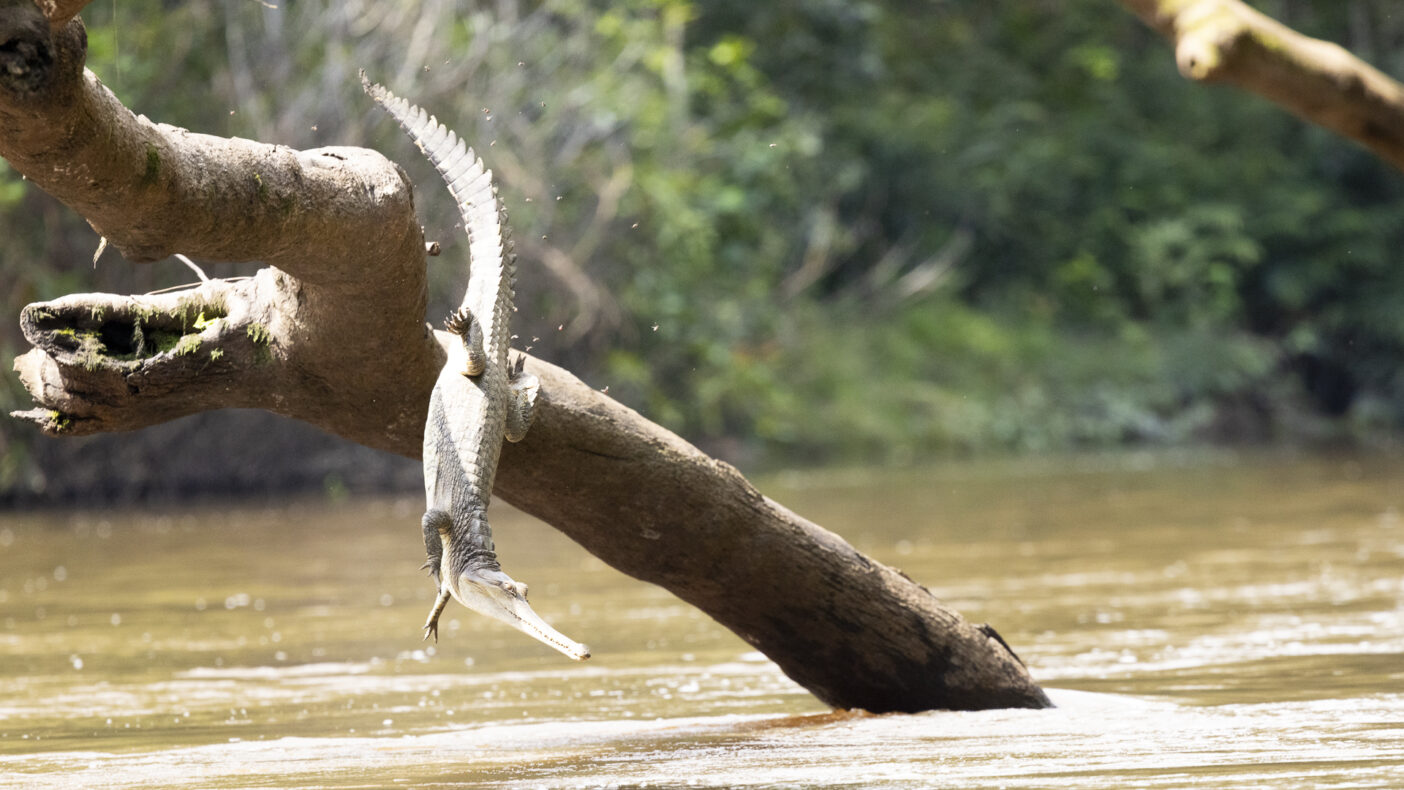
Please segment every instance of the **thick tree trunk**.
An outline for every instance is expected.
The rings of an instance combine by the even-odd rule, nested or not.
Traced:
[[[1177,65],[1184,76],[1197,81],[1230,83],[1269,99],[1298,116],[1358,142],[1395,167],[1404,170],[1404,86],[1333,43],[1307,37],[1237,0],[1121,0],[1122,4],[1175,44]]]
[[[270,265],[251,279],[209,282],[185,292],[151,296],[75,295],[25,308],[21,326],[34,347],[14,365],[41,408],[20,414],[55,435],[133,429],[205,409],[251,405],[296,418],[373,447],[418,457],[429,394],[450,338],[425,327],[424,245],[404,173],[375,152],[343,148],[308,151],[194,134],[132,115],[82,66],[86,36],[71,4],[0,0],[0,152],[18,172],[74,208],[130,259],[145,262],[179,252],[210,260],[260,260]],[[773,659],[785,672],[830,705],[876,711],[1047,706],[1049,701],[992,628],[970,625],[902,573],[865,558],[844,541],[762,496],[736,472],[550,364],[530,359],[527,367],[544,382],[536,421],[526,440],[503,451],[497,494],[557,527],[618,570],[663,586],[704,610]]]

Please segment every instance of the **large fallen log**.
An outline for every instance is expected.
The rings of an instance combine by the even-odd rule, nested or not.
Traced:
[[[0,153],[17,171],[78,212],[132,262],[154,261],[179,252],[207,260],[264,262],[252,279],[210,281],[187,291],[149,296],[73,295],[26,307],[20,321],[33,347],[14,366],[40,407],[16,414],[59,436],[134,429],[207,409],[254,406],[302,420],[369,446],[418,458],[430,390],[452,337],[426,327],[425,245],[405,173],[379,154],[362,149],[326,148],[307,151],[193,133],[133,115],[84,66],[86,36],[73,4],[0,0]],[[616,569],[666,588],[707,612],[776,662],[790,676],[830,706],[884,711],[1048,706],[1047,698],[993,629],[968,623],[900,572],[864,557],[846,542],[761,495],[733,469],[550,364],[529,358],[527,369],[543,380],[536,420],[525,441],[505,448],[495,490],[499,496],[555,526]],[[418,523],[406,525],[408,541],[418,541]]]

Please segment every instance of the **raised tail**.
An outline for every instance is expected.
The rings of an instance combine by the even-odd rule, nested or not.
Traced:
[[[457,204],[470,241],[470,258],[474,265],[481,261],[498,261],[510,269],[512,263],[510,253],[504,257],[504,231],[491,173],[480,158],[451,130],[421,108],[394,94],[382,86],[371,82],[362,69],[360,76],[364,91],[397,121],[440,174]]]

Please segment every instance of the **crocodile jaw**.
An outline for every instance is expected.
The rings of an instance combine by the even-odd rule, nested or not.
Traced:
[[[517,583],[501,571],[484,570],[463,572],[450,587],[451,595],[467,608],[507,624],[551,647],[574,660],[582,661],[590,657],[589,649],[583,644],[571,640],[552,627],[536,614],[526,599],[526,585]]]

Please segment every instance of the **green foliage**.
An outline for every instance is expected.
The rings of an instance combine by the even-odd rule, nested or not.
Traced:
[[[723,3],[696,24],[698,48],[738,39],[757,42],[754,65],[820,142],[809,173],[794,173],[805,200],[838,207],[829,267],[806,296],[823,308],[816,313],[790,308],[786,363],[794,367],[776,383],[798,386],[800,412],[779,438],[751,431],[771,445],[794,436],[807,451],[845,447],[864,454],[911,453],[953,446],[1035,447],[1127,440],[1183,440],[1243,431],[1228,417],[1251,409],[1254,436],[1288,430],[1301,405],[1330,414],[1364,410],[1355,420],[1400,427],[1401,400],[1399,355],[1404,348],[1397,305],[1404,282],[1391,252],[1404,246],[1404,196],[1398,176],[1370,156],[1249,96],[1187,84],[1174,70],[1172,52],[1133,18],[1087,4],[936,4],[919,7],[781,2],[763,8]],[[939,290],[916,302],[902,299],[902,286],[963,233],[973,240]],[[1291,22],[1318,36],[1344,36],[1348,17],[1332,4],[1294,3]],[[1372,51],[1404,52],[1404,29],[1383,25],[1370,40]],[[1359,1],[1354,19],[1385,19],[1387,8]],[[806,242],[801,229],[787,247],[793,272]],[[762,399],[754,426],[773,423]],[[941,363],[924,365],[917,348]]]
[[[18,179],[5,161],[0,159],[0,209],[6,209],[19,203],[24,196],[25,192],[24,184]]]
[[[1289,433],[1304,413],[1330,418],[1342,433],[1404,427],[1404,266],[1404,181],[1372,156],[1249,95],[1185,82],[1166,43],[1112,3],[943,3],[647,0],[381,6],[334,4],[165,4],[143,1],[88,9],[92,67],[135,111],[202,132],[250,136],[301,148],[374,139],[415,177],[428,236],[444,243],[444,257],[431,265],[431,317],[443,314],[462,292],[464,239],[436,176],[357,92],[358,66],[435,113],[476,145],[502,182],[521,256],[517,333],[536,353],[566,365],[689,438],[787,459],[898,458],[957,449],[1046,447]],[[82,222],[0,169],[0,267],[15,283],[8,308],[75,289],[150,290],[154,274],[106,260],[94,277],[83,262],[96,240]],[[1260,7],[1308,33],[1340,41],[1394,73],[1404,73],[1404,20],[1382,0],[1263,2]],[[159,182],[163,165],[152,152],[145,172]]]

